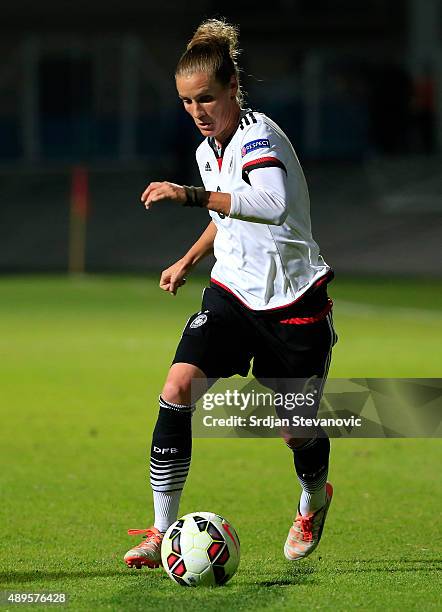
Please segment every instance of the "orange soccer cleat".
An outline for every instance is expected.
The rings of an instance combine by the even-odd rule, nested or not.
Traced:
[[[287,560],[293,561],[305,558],[313,552],[319,543],[327,514],[333,495],[333,487],[328,481],[326,484],[326,502],[323,507],[316,511],[303,516],[298,510],[297,515],[293,524],[289,531],[287,539],[284,548],[284,554]]]
[[[144,537],[143,541],[138,545],[128,551],[124,556],[124,560],[128,567],[135,567],[140,570],[142,566],[146,566],[150,568],[157,568],[162,565],[161,558],[161,546],[164,534],[154,527],[151,527],[147,529],[132,529],[128,530],[128,535],[143,535]]]

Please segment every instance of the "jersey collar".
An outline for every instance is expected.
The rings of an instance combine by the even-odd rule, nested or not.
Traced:
[[[208,143],[215,155],[216,159],[222,159],[224,155],[225,150],[238,130],[241,120],[252,110],[248,108],[249,109],[241,109],[239,114],[238,123],[235,129],[225,142],[223,144],[221,148],[218,148],[214,137],[208,137]]]

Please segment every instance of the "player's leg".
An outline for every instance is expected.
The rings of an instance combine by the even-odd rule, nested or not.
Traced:
[[[319,431],[315,437],[304,439],[290,438],[286,443],[293,452],[294,464],[298,479],[301,486],[302,490],[299,502],[299,511],[302,515],[306,515],[319,509],[324,506],[327,496],[326,486],[329,467],[330,442],[325,432],[322,436]]]
[[[153,494],[154,513],[155,517],[153,526],[145,530],[129,530],[129,535],[144,535],[144,540],[126,553],[124,560],[129,567],[135,566],[139,568],[143,566],[154,568],[161,564],[161,544],[163,536],[170,525],[177,520],[180,499],[190,467],[192,443],[191,422],[194,403],[198,398],[192,397],[192,381],[196,379],[204,385],[206,378],[204,372],[195,365],[186,363],[174,363],[171,367],[159,399],[159,411],[152,437],[150,456],[150,482]]]
[[[218,295],[213,289],[208,288],[204,291],[202,309],[190,318],[185,327],[167,378],[160,397],[160,412],[153,435],[150,464],[150,479],[153,492],[155,513],[155,527],[163,533],[177,519],[179,502],[190,466],[192,445],[191,418],[196,402],[219,377],[226,377],[249,368],[250,357],[243,350],[234,347],[233,339],[239,337],[235,312]]]
[[[287,442],[293,453],[295,468],[302,490],[295,519],[289,531],[284,548],[285,557],[289,560],[298,560],[304,558],[313,552],[319,543],[333,494],[333,487],[327,480],[329,464],[330,444],[328,437],[319,436],[298,443],[294,438]]]
[[[318,406],[330,363],[332,348],[337,339],[330,314],[324,320],[315,323],[303,325],[289,325],[274,323],[266,328],[263,336],[266,340],[267,351],[261,351],[255,357],[254,375],[261,380],[269,378],[286,391],[291,379],[296,388],[297,380],[301,382],[311,379],[316,388],[316,404],[306,417],[314,417]],[[284,551],[286,558],[293,560],[304,557],[313,552],[320,540],[325,519],[333,492],[331,484],[327,482],[329,464],[330,442],[325,432],[319,428],[310,432],[306,438],[305,433],[294,430],[285,431],[283,436],[287,445],[292,451],[295,470],[302,489],[295,522],[290,530]],[[274,335],[275,343],[269,336],[269,329]],[[302,389],[289,389],[295,392]],[[284,351],[280,350],[283,342]]]
[[[129,551],[125,556],[127,565],[157,567],[161,560],[160,556],[161,542],[164,532],[177,519],[180,498],[190,468],[192,443],[191,420],[195,402],[218,378],[249,371],[250,355],[236,346],[234,341],[241,338],[242,329],[235,325],[235,312],[210,289],[205,289],[202,309],[190,317],[186,324],[160,397],[160,408],[152,439],[150,463],[150,480],[153,493],[155,516],[154,526],[146,530],[129,530],[134,535],[143,533],[146,537],[144,542]]]
[[[294,465],[302,490],[295,519],[289,531],[284,548],[285,557],[289,560],[298,560],[304,558],[313,552],[319,543],[333,494],[333,486],[327,481],[329,466],[330,442],[325,431],[318,427],[311,437],[302,439],[293,436],[285,441],[293,453]],[[337,339],[333,326],[331,312],[324,321],[314,324],[316,328],[311,328],[312,336],[312,348],[304,357],[304,375],[315,376],[316,401],[311,416],[316,416],[331,359],[332,349]],[[306,326],[302,333],[308,333],[310,327]],[[322,336],[322,341],[318,341]]]
[[[191,461],[192,441],[191,419],[195,402],[200,398],[192,395],[192,383],[195,379],[205,387],[206,376],[200,368],[192,364],[184,363],[174,363],[170,369],[159,400],[160,405],[158,417],[153,433],[150,460],[150,482],[153,494],[155,517],[154,525],[160,532],[164,533],[172,523],[177,520],[179,503],[189,470]]]

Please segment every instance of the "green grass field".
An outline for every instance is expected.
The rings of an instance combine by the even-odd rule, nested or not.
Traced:
[[[70,610],[234,611],[239,610],[440,610],[441,520],[440,468],[442,457],[440,439],[333,440],[330,478],[336,491],[321,545],[312,557],[294,566],[283,560],[282,548],[300,493],[289,452],[279,440],[195,440],[192,471],[182,499],[181,511],[210,510],[227,516],[238,530],[242,545],[242,560],[237,575],[223,588],[183,589],[171,581],[162,570],[128,571],[121,558],[132,543],[126,528],[145,527],[151,522],[151,501],[147,482],[148,452],[152,427],[157,413],[157,397],[187,315],[198,310],[203,279],[193,278],[175,299],[158,290],[156,278],[90,276],[76,279],[52,277],[13,277],[0,280],[1,427],[0,519],[2,588],[23,592],[67,592]],[[336,347],[330,375],[340,377],[438,377],[441,371],[442,285],[434,281],[376,280],[353,281],[338,278],[329,289],[335,301],[335,321],[340,340]]]

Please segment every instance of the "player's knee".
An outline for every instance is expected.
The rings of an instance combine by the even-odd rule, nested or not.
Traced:
[[[284,440],[286,444],[291,450],[295,450],[303,446],[308,442],[311,440],[307,438],[303,438],[287,437],[289,438],[284,438]]]
[[[208,383],[205,373],[195,365],[184,363],[174,363],[171,367],[161,394],[165,401],[176,404],[189,405],[194,403],[206,392]]]
[[[169,376],[163,388],[161,395],[167,402],[184,405],[189,405],[192,403],[191,384],[192,379],[191,376],[180,375],[180,376],[174,375],[176,376]]]

